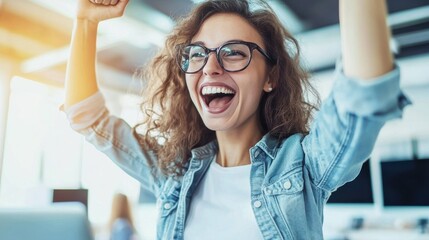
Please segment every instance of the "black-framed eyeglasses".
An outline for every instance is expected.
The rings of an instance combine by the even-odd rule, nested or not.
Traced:
[[[233,40],[234,41],[229,41],[216,48],[208,48],[199,44],[191,44],[179,47],[178,48],[177,61],[182,71],[188,74],[192,74],[198,72],[203,69],[207,62],[211,52],[215,52],[218,63],[226,72],[236,72],[244,70],[251,62],[253,50],[258,50],[261,54],[267,58],[270,63],[274,62],[263,49],[254,43],[245,41]]]

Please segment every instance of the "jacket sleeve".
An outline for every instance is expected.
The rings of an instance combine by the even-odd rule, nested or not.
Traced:
[[[320,188],[330,192],[355,178],[359,173],[363,162],[369,158],[380,130],[386,121],[401,117],[403,108],[410,103],[401,91],[399,85],[399,70],[397,66],[390,72],[379,77],[373,81],[363,81],[345,76],[342,70],[342,64],[338,62],[335,74],[335,82],[330,96],[325,100],[311,125],[310,132],[303,140],[302,144],[305,155],[305,165],[309,170],[313,183]]]
[[[111,115],[105,105],[105,101],[101,93],[99,92],[66,109],[65,112],[72,128],[76,131],[84,135],[86,140],[94,145],[99,150],[106,154],[110,159],[131,176],[138,180],[141,184],[147,187],[153,191],[155,195],[158,195],[161,187],[166,178],[161,172],[158,167],[157,159],[153,152],[143,150],[133,130],[124,120]]]

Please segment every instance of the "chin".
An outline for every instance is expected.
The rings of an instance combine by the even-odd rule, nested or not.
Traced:
[[[213,119],[203,119],[204,125],[209,129],[213,131],[225,131],[229,129],[230,127],[229,125],[225,124],[225,121],[217,121]]]
[[[222,131],[226,130],[223,128],[225,127],[218,124],[206,124],[205,122],[205,126],[209,129],[213,131]]]

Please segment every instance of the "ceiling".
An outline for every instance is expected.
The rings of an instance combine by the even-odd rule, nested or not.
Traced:
[[[0,0],[0,63],[6,61],[12,63],[13,73],[38,81],[62,87],[66,67],[66,63],[73,22],[73,16],[75,0]],[[102,85],[118,90],[130,92],[134,83],[132,76],[136,69],[146,63],[162,44],[166,34],[173,28],[175,20],[186,14],[198,0],[131,0],[123,18],[103,22],[100,26],[100,32],[98,42],[98,75]],[[307,65],[311,71],[316,72],[332,68],[339,55],[338,0],[287,0],[277,1],[273,0],[269,2],[287,28],[293,32],[301,42]],[[419,56],[429,54],[429,0],[388,0],[389,8],[389,22],[392,27],[397,54],[399,58]],[[139,92],[136,85],[135,92]]]
[[[285,8],[301,22],[305,26],[305,30],[309,30],[336,24],[338,23],[338,0],[322,0],[324,1],[316,0],[279,0],[277,1],[270,1],[272,6],[274,7],[277,12],[285,11]],[[193,7],[194,3],[200,1],[182,0],[177,1],[159,0],[138,0],[142,3],[144,3],[164,14],[176,18],[185,15]],[[393,13],[429,5],[429,2],[424,0],[388,0],[388,9],[389,13]]]

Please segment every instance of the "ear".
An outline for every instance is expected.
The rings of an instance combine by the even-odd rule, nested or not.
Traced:
[[[272,91],[273,89],[273,85],[270,79],[268,79],[264,84],[263,90],[268,93]]]

